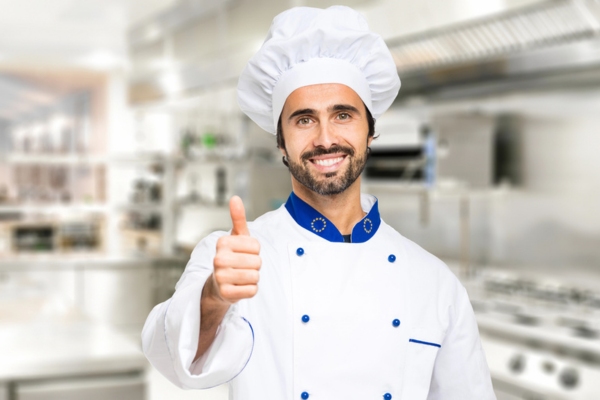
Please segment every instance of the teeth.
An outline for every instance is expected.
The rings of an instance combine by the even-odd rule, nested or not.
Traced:
[[[330,159],[318,160],[314,160],[314,163],[321,166],[330,166],[335,164],[343,160],[343,157],[337,157],[339,158]]]

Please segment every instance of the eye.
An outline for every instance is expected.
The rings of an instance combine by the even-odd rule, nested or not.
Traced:
[[[298,124],[303,125],[309,124],[311,122],[310,118],[306,117],[303,117],[298,120]]]
[[[341,120],[345,120],[350,119],[350,114],[345,112],[341,112],[343,113],[338,114],[337,118]]]

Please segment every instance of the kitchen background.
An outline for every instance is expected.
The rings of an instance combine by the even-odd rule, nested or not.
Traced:
[[[288,171],[282,164],[273,139],[238,110],[235,89],[238,75],[251,55],[261,46],[273,16],[292,6],[326,7],[338,3],[326,0],[86,0],[0,0],[0,355],[0,400],[69,399],[227,399],[226,386],[200,392],[179,390],[148,366],[140,350],[140,331],[152,306],[169,298],[195,244],[214,229],[229,229],[228,198],[235,193],[243,197],[250,220],[283,204],[291,188]],[[388,43],[397,64],[403,87],[393,107],[377,121],[378,138],[365,173],[364,190],[379,197],[383,218],[397,230],[447,262],[469,290],[499,400],[600,399],[600,107],[600,2],[593,0],[350,0],[339,2],[361,11]]]

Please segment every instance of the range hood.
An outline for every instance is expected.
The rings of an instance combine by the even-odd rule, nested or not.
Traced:
[[[388,45],[394,58],[403,84],[400,99],[416,94],[439,94],[443,92],[448,96],[458,96],[466,90],[482,90],[486,92],[497,90],[525,89],[541,86],[547,87],[594,83],[600,85],[600,2],[596,0],[546,0],[529,6],[488,17],[388,41]]]

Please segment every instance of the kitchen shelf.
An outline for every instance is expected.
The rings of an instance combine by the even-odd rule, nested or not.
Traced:
[[[132,203],[130,204],[123,204],[115,206],[116,209],[122,211],[129,211],[150,212],[160,212],[164,211],[164,205],[159,203],[160,204],[138,204]]]
[[[79,154],[70,155],[70,154],[61,155],[55,154],[12,154],[7,156],[3,157],[4,161],[10,164],[15,164],[30,165],[34,164],[57,165],[102,165],[106,163],[106,158],[98,156]]]
[[[229,209],[228,200],[222,204],[220,204],[209,202],[192,202],[180,201],[175,204],[178,209],[182,208],[203,209],[211,209],[215,210],[224,209]]]
[[[174,161],[174,156],[164,153],[160,153],[153,152],[149,153],[126,153],[113,156],[108,159],[109,163],[118,164],[137,164],[160,163],[164,163],[168,161]]]
[[[85,212],[101,212],[103,213],[108,212],[109,208],[106,204],[62,204],[64,203],[55,204],[49,203],[51,204],[38,204],[26,205],[22,204],[18,205],[0,205],[0,213],[33,213],[76,212],[80,211]]]

